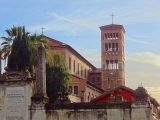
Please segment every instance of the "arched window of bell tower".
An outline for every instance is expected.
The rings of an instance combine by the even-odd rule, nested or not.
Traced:
[[[116,39],[116,36],[114,32],[113,35],[113,39]]]
[[[110,38],[110,34],[108,32],[107,36],[108,34],[108,41]]]
[[[116,47],[115,45],[116,48],[116,51],[118,51],[118,43],[116,43]]]
[[[108,44],[105,44],[105,51],[108,51]]]
[[[110,60],[110,69],[113,69],[113,60]]]
[[[119,37],[117,32],[116,35],[116,39],[120,38]]]
[[[114,51],[115,46],[113,42],[112,45],[112,51]]]
[[[111,45],[111,43],[109,43],[109,50],[107,51],[111,51],[112,50]]]
[[[110,39],[112,39],[112,33],[110,33]]]
[[[118,67],[118,60],[116,58],[115,63],[115,69],[118,69],[119,65]]]
[[[106,69],[109,69],[110,68],[109,64],[109,60],[106,60]]]
[[[104,36],[104,39],[107,40],[107,34],[105,32]]]

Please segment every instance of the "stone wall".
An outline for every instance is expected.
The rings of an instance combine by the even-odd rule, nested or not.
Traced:
[[[152,116],[151,113],[150,108],[131,108],[131,103],[112,104],[104,103],[71,103],[73,104],[63,105],[57,105],[47,104],[46,107],[46,120],[152,120]]]
[[[50,104],[43,101],[39,101],[40,97],[35,97],[35,99],[31,99],[34,94],[35,88],[35,80],[30,78],[28,78],[24,75],[20,73],[16,72],[13,72],[9,73],[4,73],[0,80],[0,120],[152,120],[152,116],[151,112],[150,103],[146,102],[144,106],[144,102],[141,104],[135,102],[131,103],[124,102],[117,104],[119,103],[82,103],[54,104]]]

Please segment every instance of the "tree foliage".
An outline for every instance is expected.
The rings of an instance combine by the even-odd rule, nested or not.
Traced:
[[[5,59],[6,61],[6,59],[9,55],[11,51],[13,41],[16,39],[18,35],[18,31],[19,27],[14,26],[10,29],[6,29],[5,32],[7,33],[7,37],[4,36],[0,37],[4,40],[1,44],[2,46],[2,59]]]
[[[62,92],[63,93],[67,91],[69,91],[68,82],[71,80],[70,75],[67,70],[66,62],[65,62],[64,58],[61,54],[55,53],[54,56],[54,64],[47,64],[46,67],[47,72],[46,74],[47,78],[46,76],[47,82],[46,80],[47,88],[47,94],[50,99],[50,103],[54,103],[58,96],[57,95],[58,92]]]
[[[32,36],[31,34],[28,44],[29,49],[31,52],[30,59],[31,63],[30,67],[31,65],[31,70],[32,74],[35,74],[37,62],[37,57],[38,45],[41,39],[42,40],[43,39],[44,46],[45,48],[45,53],[46,61],[49,65],[52,61],[51,54],[50,55],[50,50],[47,44],[48,44],[48,40],[45,39],[44,40],[43,35],[39,35],[33,34]]]
[[[33,34],[34,35],[30,35],[28,34],[30,33],[25,31],[25,26],[14,26],[10,29],[8,29],[6,30],[8,37],[0,37],[5,41],[2,43],[3,47],[2,51],[4,55],[4,60],[7,56],[8,58],[8,66],[9,70],[14,71],[24,71],[25,69],[25,67],[29,67],[30,72],[31,71],[33,77],[35,74],[37,62],[37,57],[38,45],[41,39],[43,39],[44,45],[45,47],[46,67],[46,79],[47,95],[49,96],[50,100],[50,102],[54,103],[57,97],[57,92],[59,92],[59,91],[63,93],[66,91],[69,91],[68,82],[70,79],[70,74],[68,73],[66,64],[65,60],[63,56],[57,53],[55,53],[54,58],[54,63],[52,63],[52,61],[50,51],[48,45],[47,46],[48,41],[43,38],[43,35],[39,35]]]
[[[28,42],[29,38],[28,34],[30,33],[26,32],[25,31],[25,26],[19,26],[14,28],[16,28],[15,40],[14,38],[11,51],[11,53],[8,58],[8,68],[12,71],[24,71],[26,66],[30,67],[31,63],[30,58],[31,53],[28,46]]]
[[[37,57],[37,48],[38,44],[43,37],[43,35],[39,35],[33,34],[34,35],[30,35],[28,34],[30,33],[25,31],[25,26],[14,26],[10,29],[5,30],[7,34],[7,37],[0,37],[4,40],[1,45],[2,45],[2,49],[3,59],[6,59],[8,56],[8,66],[9,70],[14,71],[24,71],[25,69],[25,67],[29,67],[29,69],[32,73],[33,74],[35,73]],[[47,46],[48,40],[43,39],[45,40],[43,40],[45,48],[46,56],[47,63],[51,62],[51,56],[49,52],[49,47]]]

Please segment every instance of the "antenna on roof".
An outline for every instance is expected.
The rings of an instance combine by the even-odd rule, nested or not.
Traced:
[[[42,29],[42,36],[43,34],[43,30],[46,28],[43,28],[43,25],[41,29]]]
[[[112,25],[113,23],[113,17],[115,17],[115,14],[113,12],[109,15],[112,17]]]

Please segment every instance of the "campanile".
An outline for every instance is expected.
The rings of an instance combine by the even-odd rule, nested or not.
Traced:
[[[101,64],[102,72],[101,70],[102,84],[102,88],[105,90],[109,90],[116,87],[121,85],[125,85],[125,66],[124,49],[124,36],[125,30],[123,26],[124,25],[111,24],[109,25],[102,26],[100,27],[101,33]]]

